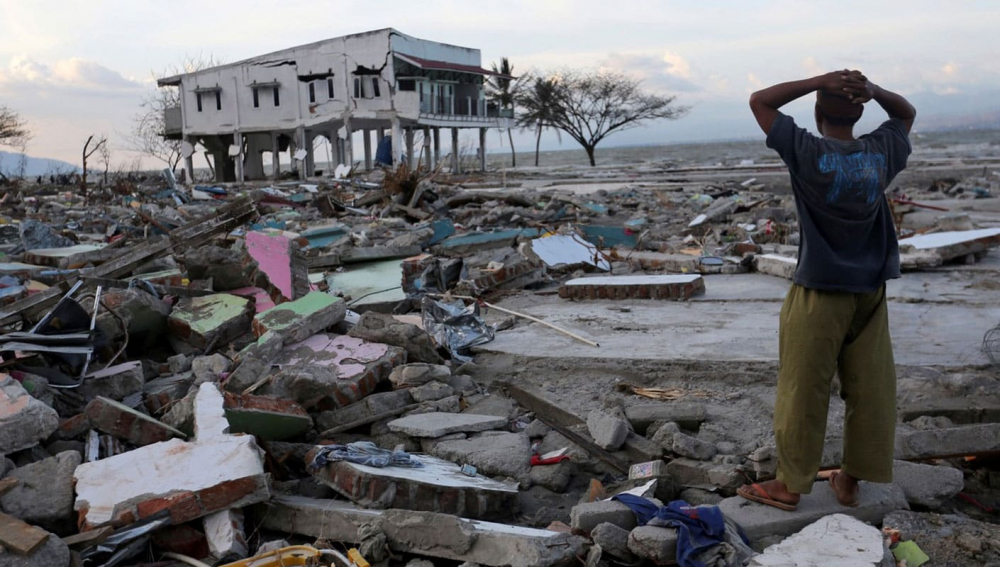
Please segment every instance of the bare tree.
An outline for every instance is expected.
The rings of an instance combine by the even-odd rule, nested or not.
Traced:
[[[553,76],[556,88],[550,123],[566,133],[583,147],[587,153],[591,166],[595,166],[594,150],[600,142],[613,133],[633,128],[651,120],[662,119],[676,119],[684,115],[690,108],[674,104],[677,97],[653,94],[642,90],[640,80],[634,79],[622,73],[605,71],[595,72],[564,71]]]
[[[103,175],[103,183],[107,186],[112,156],[109,144],[105,143],[99,145],[98,154],[99,152],[100,162],[103,166],[104,170]]]
[[[160,87],[145,97],[141,105],[141,111],[133,117],[131,131],[122,135],[128,149],[163,162],[172,170],[176,169],[182,157],[181,148],[183,141],[178,139],[168,139],[164,137],[166,129],[165,118],[166,109],[180,107],[180,94],[177,87]],[[178,64],[168,68],[159,74],[152,72],[154,81],[159,78],[198,71],[221,64],[223,62],[210,55],[206,57],[200,54],[196,56],[187,56]]]
[[[24,120],[20,115],[6,106],[0,104],[0,145],[17,146],[24,145],[30,137],[30,133]]]
[[[87,184],[88,164],[88,159],[96,153],[101,151],[101,147],[107,145],[107,139],[103,135],[92,145],[94,141],[95,135],[91,134],[85,142],[82,152],[82,169],[80,185],[85,201],[87,200],[88,192]]]

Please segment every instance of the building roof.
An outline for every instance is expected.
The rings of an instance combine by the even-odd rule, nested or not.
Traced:
[[[514,77],[485,69],[477,66],[467,65],[443,61],[430,60],[396,52],[393,54],[400,59],[417,67],[425,70],[454,71],[482,75],[513,79]]]

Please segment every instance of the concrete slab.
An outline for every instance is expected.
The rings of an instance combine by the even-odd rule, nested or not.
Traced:
[[[332,541],[359,542],[358,529],[362,524],[374,522],[386,536],[389,548],[396,552],[409,553],[493,567],[548,567],[569,563],[585,553],[586,539],[571,534],[461,518],[447,514],[394,510],[366,510],[347,502],[279,495],[261,509],[262,527],[284,533],[290,532],[317,538],[327,538]]]
[[[245,298],[229,294],[216,294],[210,296],[186,298],[181,299],[171,312],[168,321],[171,343],[178,352],[203,350],[210,345],[221,347],[248,331],[252,315],[252,307]]]
[[[145,382],[145,377],[141,361],[131,361],[102,369],[87,375],[78,390],[85,399],[91,399],[100,396],[119,401],[128,396],[143,389]]]
[[[59,427],[59,417],[55,410],[30,395],[20,384],[8,375],[0,373],[0,456],[34,446],[54,432]]]
[[[230,290],[229,293],[235,295],[252,299],[254,303],[255,313],[259,314],[275,307],[275,303],[270,297],[267,291],[261,288],[251,286]]]
[[[854,567],[875,566],[881,564],[885,552],[882,533],[879,529],[844,514],[834,514],[821,519],[781,542],[765,549],[762,554],[752,558],[749,565],[753,567],[770,567],[785,566],[818,567],[834,565],[846,567]]]
[[[389,430],[413,437],[428,438],[436,438],[453,433],[468,433],[500,429],[506,426],[509,421],[504,417],[499,417],[484,415],[443,413],[434,412],[411,415],[388,422]]]
[[[150,445],[176,437],[185,437],[184,433],[154,418],[136,411],[120,403],[106,398],[98,397],[88,404],[85,411],[93,428],[138,446]]]
[[[285,300],[294,300],[306,293],[308,289],[301,289],[301,283],[296,281],[292,246],[296,245],[284,234],[271,234],[255,231],[251,231],[246,234],[246,250],[250,258],[257,262],[259,272],[265,276],[269,283]],[[300,279],[306,276],[306,263],[302,260]]]
[[[857,508],[846,508],[838,503],[826,480],[816,483],[811,494],[803,495],[796,511],[790,512],[751,502],[739,497],[728,498],[720,503],[719,507],[726,517],[736,522],[752,542],[768,536],[788,536],[829,515],[840,513],[874,524],[880,523],[885,515],[896,510],[908,510],[908,505],[902,490],[896,485],[861,482],[860,503]]]
[[[699,275],[641,275],[637,276],[605,276],[571,279],[560,287],[559,294],[561,298],[584,299],[686,299],[705,292],[704,279]]]
[[[400,286],[403,280],[402,260],[388,260],[359,264],[339,273],[331,274],[326,280],[331,292],[348,296],[352,299],[351,305],[353,309],[364,306],[388,303],[396,303],[405,299],[405,295]]]
[[[992,247],[1000,246],[1000,228],[989,228],[977,230],[942,232],[916,236],[900,240],[900,247],[911,246],[918,250],[933,250],[946,261],[955,258],[984,251]]]
[[[609,272],[611,268],[610,261],[591,243],[586,241],[575,233],[571,235],[554,235],[531,240],[530,251],[550,268],[557,268],[584,265],[590,265]]]
[[[347,310],[346,303],[340,298],[321,292],[315,291],[296,300],[284,303],[267,311],[255,315],[252,325],[253,334],[259,338],[269,330],[281,334],[288,343],[302,341],[319,332],[324,331],[343,320]]]
[[[518,487],[516,483],[498,482],[481,475],[469,476],[462,473],[460,466],[452,462],[425,455],[413,455],[424,466],[420,468],[392,467],[380,468],[345,462],[332,463],[312,473],[316,478],[359,505],[370,508],[390,508],[445,513],[473,519],[509,518],[518,506]],[[306,456],[306,461],[312,461],[315,449]]]
[[[27,263],[55,267],[59,267],[60,261],[71,257],[78,254],[84,254],[97,251],[104,248],[105,244],[79,244],[68,247],[27,250],[24,254],[24,258]]]
[[[797,266],[797,258],[783,256],[775,254],[764,254],[754,256],[754,264],[755,268],[758,272],[791,280],[794,276]]]

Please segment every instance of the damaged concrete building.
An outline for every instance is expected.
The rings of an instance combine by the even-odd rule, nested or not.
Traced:
[[[486,129],[513,127],[513,108],[500,108],[485,99],[484,78],[498,74],[482,68],[480,50],[413,38],[389,28],[320,41],[194,72],[161,78],[158,86],[179,88],[179,106],[165,109],[165,137],[183,141],[187,178],[192,179],[194,147],[201,145],[212,158],[217,182],[265,179],[264,153],[270,154],[271,176],[277,179],[281,172],[279,153],[287,151],[300,179],[315,175],[314,143],[320,136],[329,140],[334,163],[355,164],[354,133],[361,131],[365,170],[373,167],[373,134],[377,134],[377,144],[391,142],[393,162],[418,159],[431,168],[441,162],[441,128],[451,128],[450,162],[456,169],[459,155],[459,129],[479,129],[479,165],[484,169]],[[422,148],[414,148],[415,131],[423,132]]]

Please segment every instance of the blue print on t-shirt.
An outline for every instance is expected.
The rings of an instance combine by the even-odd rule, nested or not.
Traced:
[[[831,153],[820,156],[818,166],[821,172],[835,174],[826,197],[827,203],[862,202],[870,205],[874,203],[883,190],[882,182],[886,169],[886,159],[883,153],[857,152],[850,154]]]

